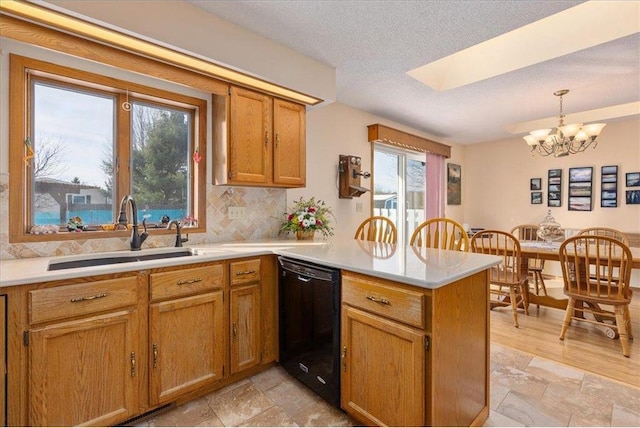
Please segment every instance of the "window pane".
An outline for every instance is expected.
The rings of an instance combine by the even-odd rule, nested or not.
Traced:
[[[139,222],[146,218],[147,222],[159,223],[164,215],[172,219],[180,219],[194,214],[189,212],[191,189],[189,185],[191,178],[190,162],[191,154],[191,113],[162,106],[133,102],[132,107],[132,182],[133,196],[137,205]]]
[[[73,217],[81,217],[83,224],[113,223],[113,190],[114,98],[98,93],[83,92],[77,89],[35,80],[33,84],[33,128],[31,133],[34,155],[30,169],[33,188],[31,204],[31,225],[53,224],[64,225]]]
[[[426,176],[425,161],[408,158],[406,172],[406,197],[405,195],[407,210],[407,231],[406,236],[410,237],[413,233],[418,225],[422,223],[425,219],[425,203],[426,189],[425,182]]]
[[[395,154],[374,150],[374,175],[373,179],[374,189],[374,215],[381,215],[391,218],[395,225],[399,226],[399,221],[397,208],[398,204],[399,176],[399,157]]]

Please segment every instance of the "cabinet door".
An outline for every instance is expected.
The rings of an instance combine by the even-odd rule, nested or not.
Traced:
[[[231,312],[230,316],[231,324],[231,374],[236,373],[254,366],[260,363],[260,284],[251,285],[251,286],[232,288],[230,300]]]
[[[139,345],[137,311],[119,311],[79,320],[54,324],[31,330],[29,336],[29,425],[34,426],[110,425],[125,420],[138,412],[138,384],[141,374],[138,369]]]
[[[150,398],[152,406],[171,401],[183,394],[213,382],[222,377],[224,357],[224,336],[222,291],[215,292],[157,303],[150,306],[150,340],[149,344],[150,368]]]
[[[423,426],[425,422],[425,359],[424,334],[420,331],[343,304],[342,317],[342,379],[342,394],[341,403],[344,410],[368,425],[383,426]]]
[[[273,112],[274,134],[273,179],[274,183],[295,186],[304,186],[306,179],[306,112],[304,106],[274,98]]]
[[[228,165],[229,183],[265,184],[271,182],[272,132],[271,114],[272,102],[271,97],[255,92],[239,88],[232,87],[231,91],[229,127]]]

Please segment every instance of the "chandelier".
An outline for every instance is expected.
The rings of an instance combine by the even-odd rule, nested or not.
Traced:
[[[530,134],[523,137],[527,144],[530,146],[532,154],[536,151],[542,156],[548,156],[561,157],[582,152],[588,148],[593,143],[594,149],[597,145],[597,138],[606,124],[602,123],[597,123],[584,125],[581,123],[576,123],[568,125],[564,125],[564,117],[562,105],[563,97],[570,91],[566,89],[555,91],[554,95],[560,98],[559,122],[553,134],[551,129],[542,129],[531,131]]]

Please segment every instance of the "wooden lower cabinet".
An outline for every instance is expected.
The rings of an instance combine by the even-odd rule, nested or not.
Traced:
[[[56,323],[33,329],[29,332],[29,425],[36,426],[109,425],[125,420],[137,413],[138,407],[139,358],[138,315],[135,310],[124,310],[78,320]]]
[[[489,313],[487,272],[483,271],[436,289],[421,288],[351,272],[342,271],[342,315],[341,364],[342,408],[354,418],[367,425],[416,426],[481,426],[489,414]]]
[[[184,394],[222,379],[224,359],[224,317],[223,292],[219,291],[151,304],[149,317],[150,333],[150,356],[149,373],[150,389],[149,393],[151,405],[160,405],[174,400]]]
[[[424,425],[425,379],[424,373],[425,361],[424,333],[418,330],[367,312],[344,305],[342,311],[342,406],[349,414],[358,414],[358,419],[370,425],[381,426],[420,426]]]
[[[231,289],[230,296],[230,322],[231,328],[230,356],[231,375],[255,366],[261,362],[260,323],[260,283],[252,285],[240,287]]]
[[[262,258],[251,258],[231,262],[229,270],[230,274],[230,373],[235,374],[261,364],[261,290]]]

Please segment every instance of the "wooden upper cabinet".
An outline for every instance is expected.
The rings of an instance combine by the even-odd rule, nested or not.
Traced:
[[[305,142],[306,128],[306,112],[304,106],[281,100],[274,99],[273,107],[274,139],[273,170],[273,181],[277,184],[296,186],[304,186],[306,177],[306,146]]]
[[[271,120],[272,98],[253,91],[232,87],[230,93],[230,104],[228,162],[228,177],[230,182],[265,184],[270,183],[271,171],[272,141],[272,124]]]
[[[306,140],[306,111],[304,105],[289,102],[247,89],[230,87],[228,96],[213,95],[214,184],[243,185],[269,187],[304,187],[306,180]]]

